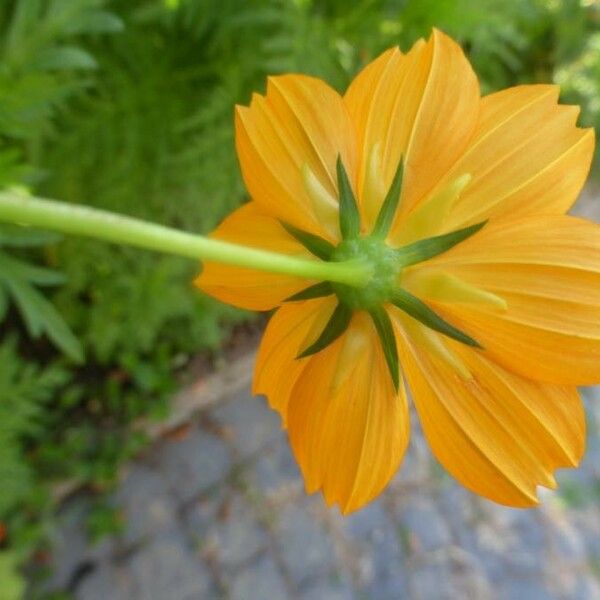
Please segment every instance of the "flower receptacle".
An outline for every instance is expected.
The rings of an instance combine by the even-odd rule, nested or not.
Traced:
[[[369,280],[362,286],[351,286],[340,283],[334,283],[332,287],[342,303],[355,310],[371,310],[390,300],[396,287],[397,287],[402,265],[397,256],[396,251],[388,246],[382,241],[373,237],[365,237],[342,241],[335,249],[330,260],[334,262],[345,262],[359,259],[367,263],[371,268],[372,274]]]

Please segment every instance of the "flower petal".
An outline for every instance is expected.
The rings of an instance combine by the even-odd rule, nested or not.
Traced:
[[[475,493],[505,505],[523,507],[538,504],[536,485],[556,488],[553,472],[558,468],[577,465],[584,451],[585,439],[585,417],[582,404],[575,387],[553,385],[534,382],[507,371],[478,352],[452,341],[444,342],[460,359],[472,376],[463,378],[445,361],[425,352],[404,332],[399,337],[400,352],[410,387],[427,440],[440,463],[460,482]]]
[[[278,305],[287,298],[316,282],[300,278],[210,262],[205,262],[201,273],[194,282],[200,289],[224,302],[240,307],[252,310],[268,310]],[[227,217],[210,236],[217,239],[305,258],[314,258],[305,248],[290,235],[284,229],[277,221],[263,212],[254,201],[242,206]]]
[[[251,197],[268,213],[301,229],[332,239],[338,238],[336,161],[339,154],[353,183],[356,179],[356,145],[354,128],[341,97],[325,83],[315,78],[299,75],[285,75],[269,78],[266,96],[254,95],[250,107],[236,107],[236,145],[244,179]]]
[[[563,214],[569,209],[579,194],[590,168],[594,147],[594,129],[579,129],[575,125],[579,111],[578,107],[557,104],[559,88],[553,85],[523,85],[492,94],[482,99],[480,115],[475,134],[461,157],[438,184],[437,189],[442,189],[459,176],[470,173],[472,180],[451,209],[444,228],[450,230],[475,222],[502,215],[513,217],[535,214]]]
[[[253,382],[253,394],[262,394],[266,396],[271,407],[280,413],[285,428],[287,422],[287,414],[290,395],[295,383],[309,362],[309,358],[298,359],[297,357],[304,348],[314,342],[328,321],[337,303],[336,298],[321,298],[308,301],[287,304],[278,309],[269,322],[262,338],[257,358]]]
[[[440,315],[476,339],[484,348],[487,355],[508,369],[529,378],[556,384],[581,385],[600,383],[600,226],[571,216],[528,216],[521,219],[491,223],[470,239],[406,274],[402,282],[410,288],[419,286],[419,276],[432,270],[441,271],[505,300],[507,304],[506,310],[484,303],[467,304],[447,298],[423,297]]]
[[[403,193],[400,210],[406,211],[431,189],[459,156],[474,131],[479,107],[479,88],[477,79],[460,47],[443,33],[435,30],[428,42],[418,41],[405,56],[396,49],[387,51],[362,71],[351,85],[344,99],[357,126],[359,145],[361,153],[358,190],[368,223],[372,224],[385,194],[391,183],[401,156],[405,156]],[[382,185],[377,191],[368,183],[373,180],[380,180]],[[381,172],[374,176],[368,171],[376,169],[379,164]],[[373,152],[381,156],[373,161]]]
[[[298,378],[291,395],[288,416],[288,427],[291,444],[304,476],[309,494],[322,488],[327,504],[338,503],[345,514],[356,510],[377,496],[389,481],[400,465],[409,438],[409,421],[405,391],[401,382],[400,393],[395,393],[377,334],[371,320],[366,313],[356,313],[346,333],[324,351],[312,357]]]

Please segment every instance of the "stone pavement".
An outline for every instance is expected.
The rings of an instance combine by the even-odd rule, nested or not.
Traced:
[[[203,413],[189,429],[158,443],[133,464],[112,500],[121,509],[125,524],[123,533],[92,546],[85,537],[83,524],[90,502],[81,496],[70,501],[60,515],[61,526],[55,537],[53,586],[70,591],[77,600],[167,600],[230,599],[234,600],[459,599],[545,600],[549,599],[600,600],[600,387],[586,390],[589,433],[587,457],[580,470],[559,473],[560,491],[544,493],[542,507],[532,510],[507,509],[476,497],[455,484],[432,459],[414,418],[411,447],[400,473],[382,497],[358,513],[343,519],[337,509],[328,509],[319,495],[307,497],[278,417],[268,409],[264,400],[242,393]]]

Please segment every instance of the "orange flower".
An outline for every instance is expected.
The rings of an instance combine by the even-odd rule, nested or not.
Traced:
[[[405,382],[410,388],[426,437],[436,457],[454,477],[474,492],[503,504],[522,507],[537,504],[536,485],[555,487],[554,469],[577,465],[584,450],[585,420],[576,385],[600,383],[600,229],[594,224],[566,215],[586,180],[594,147],[594,130],[576,128],[578,108],[557,104],[559,89],[552,85],[522,85],[480,98],[478,81],[459,46],[437,30],[428,41],[418,41],[406,55],[393,47],[366,67],[342,97],[320,80],[296,74],[269,78],[266,96],[255,95],[249,107],[236,107],[236,142],[243,175],[252,200],[229,216],[212,235],[216,238],[316,260],[362,259],[372,266],[372,279],[364,289],[207,263],[196,285],[225,302],[256,310],[277,309],[261,341],[253,392],[266,395],[272,408],[279,411],[310,493],[322,489],[327,503],[338,503],[345,514],[376,498],[398,469],[410,436]]]

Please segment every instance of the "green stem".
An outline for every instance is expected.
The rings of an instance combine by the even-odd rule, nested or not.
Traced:
[[[270,272],[290,275],[308,279],[332,281],[358,287],[366,285],[371,277],[372,267],[360,261],[328,262],[299,258],[222,241],[188,233],[133,218],[91,208],[67,203],[30,197],[3,191],[0,195],[0,220],[19,224],[47,229],[69,234],[97,239],[195,259],[211,261]]]

